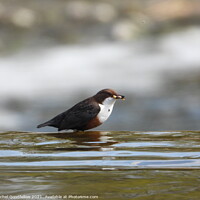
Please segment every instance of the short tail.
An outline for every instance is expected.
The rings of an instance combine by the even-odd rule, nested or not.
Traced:
[[[49,126],[50,124],[49,120],[48,122],[43,123],[38,125],[37,128],[46,127],[44,126]]]

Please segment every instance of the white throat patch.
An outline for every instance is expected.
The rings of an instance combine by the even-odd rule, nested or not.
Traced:
[[[98,115],[97,115],[99,119],[100,122],[102,123],[106,121],[112,112],[114,104],[116,101],[117,100],[110,97],[106,98],[102,103],[103,104],[99,104],[100,108],[100,111]]]

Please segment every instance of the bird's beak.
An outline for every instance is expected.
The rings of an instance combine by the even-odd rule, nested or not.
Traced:
[[[125,100],[125,96],[121,95],[113,95],[113,98],[116,99],[120,99]]]

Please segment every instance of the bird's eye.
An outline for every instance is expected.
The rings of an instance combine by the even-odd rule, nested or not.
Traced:
[[[108,112],[110,112],[110,109],[108,109]]]

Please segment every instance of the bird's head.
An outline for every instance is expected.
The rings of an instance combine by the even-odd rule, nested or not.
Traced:
[[[117,94],[114,90],[110,89],[104,89],[100,91],[93,97],[95,98],[97,102],[102,104],[102,102],[103,102],[107,99],[112,101],[114,102],[116,102],[114,101],[118,99],[125,100],[125,96]]]

